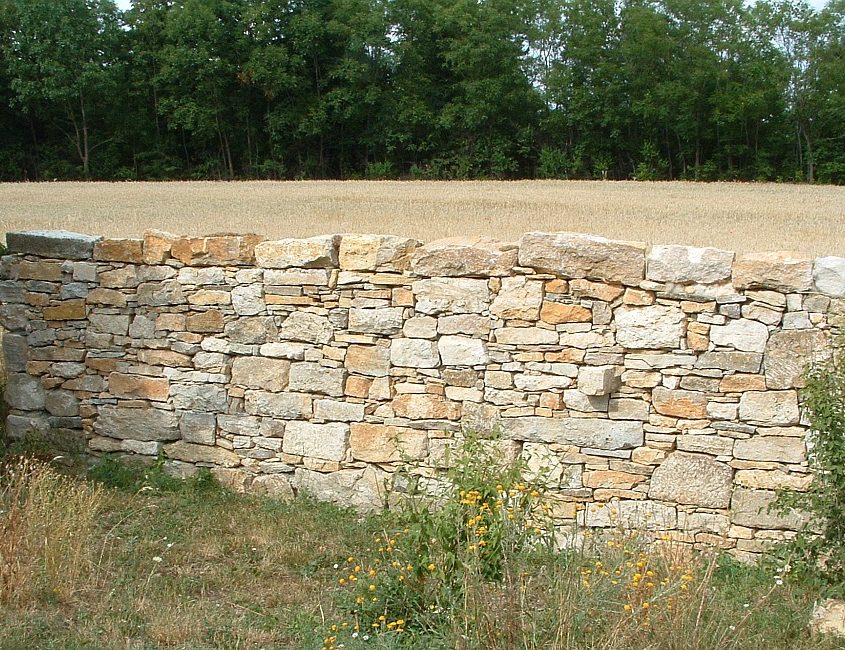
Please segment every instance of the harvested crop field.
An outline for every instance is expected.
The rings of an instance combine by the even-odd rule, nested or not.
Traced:
[[[718,247],[739,251],[788,250],[817,255],[845,255],[845,187],[803,185],[663,182],[537,181],[494,182],[304,181],[300,182],[208,182],[0,184],[0,232],[27,229],[63,229],[114,236],[139,236],[146,228],[159,228],[183,234],[208,234],[218,232],[256,232],[275,238],[347,232],[397,233],[427,241],[447,236],[485,235],[504,240],[515,239],[527,231],[577,231],[619,239]]]

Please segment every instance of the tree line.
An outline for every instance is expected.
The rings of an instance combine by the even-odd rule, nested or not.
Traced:
[[[845,0],[832,0],[820,11],[799,0],[745,3],[741,0],[134,0],[131,9],[121,12],[111,0],[0,0],[0,181],[65,179],[534,178],[764,180],[845,183]]]

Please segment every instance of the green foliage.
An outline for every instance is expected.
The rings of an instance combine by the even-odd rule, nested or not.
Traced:
[[[845,596],[845,361],[845,340],[839,339],[829,362],[812,366],[807,373],[807,383],[802,392],[803,404],[810,421],[813,433],[809,449],[809,459],[815,477],[808,492],[787,492],[780,494],[777,504],[780,509],[798,508],[808,513],[812,518],[805,528],[787,548],[788,552],[795,554],[795,563],[797,571],[821,578],[838,597]]]
[[[222,489],[208,469],[201,469],[195,474],[187,479],[181,479],[167,474],[164,468],[164,459],[160,458],[152,464],[133,462],[106,454],[88,472],[89,478],[110,488],[132,493],[143,492],[189,494],[205,497],[212,497],[217,494],[222,494]]]

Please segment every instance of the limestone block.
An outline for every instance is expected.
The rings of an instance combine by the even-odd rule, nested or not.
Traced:
[[[291,365],[289,376],[289,390],[294,392],[311,393],[318,393],[338,397],[343,396],[343,387],[345,372],[343,368],[334,368],[322,366],[316,363],[295,363]]]
[[[225,269],[218,267],[184,267],[178,270],[177,280],[182,284],[187,285],[203,286],[210,285],[222,285],[226,284]]]
[[[328,318],[313,313],[302,311],[293,311],[284,321],[280,327],[278,336],[282,340],[300,341],[318,344],[326,344],[330,342],[334,334],[334,329]]]
[[[560,419],[526,416],[525,417],[503,418],[501,424],[503,434],[506,438],[531,442],[545,442],[608,450],[630,449],[641,446],[644,438],[642,422],[618,420],[608,420],[592,418],[568,418]]]
[[[353,332],[390,335],[402,331],[404,309],[400,307],[386,307],[384,308],[353,308],[349,310],[349,316],[348,329]]]
[[[265,416],[286,419],[299,419],[310,418],[312,414],[312,398],[308,395],[290,392],[280,393],[275,393],[253,390],[246,390],[244,400],[244,408],[247,414]]]
[[[344,364],[349,372],[374,377],[382,377],[387,376],[390,366],[390,360],[391,348],[388,346],[370,346],[352,345],[347,348]]]
[[[137,289],[137,294],[138,304],[144,306],[159,306],[178,305],[186,303],[186,298],[181,284],[176,280],[167,280],[160,282],[146,282],[139,285]]]
[[[542,303],[540,314],[540,320],[547,323],[556,324],[586,322],[592,322],[593,313],[591,309],[580,305],[547,301]]]
[[[6,233],[6,245],[9,253],[17,253],[30,254],[46,258],[79,260],[92,258],[94,244],[99,241],[101,237],[82,234],[61,230],[34,230]]]
[[[609,400],[607,411],[609,419],[632,420],[647,421],[649,416],[649,407],[648,403],[641,399],[632,399],[618,398]]]
[[[94,429],[97,434],[114,438],[147,441],[159,441],[178,440],[180,436],[177,415],[172,411],[168,411],[152,408],[127,408],[104,405],[99,407],[99,414],[94,423]]]
[[[489,358],[486,346],[482,340],[461,336],[441,336],[437,343],[437,347],[444,366],[472,366],[486,364]]]
[[[203,289],[191,294],[188,297],[188,303],[193,306],[226,305],[231,304],[231,295],[228,291],[212,290],[207,290]]]
[[[227,394],[225,388],[219,385],[195,384],[181,384],[173,383],[170,387],[170,394],[174,408],[181,410],[190,410],[222,413],[227,411],[228,406]]]
[[[569,283],[572,296],[580,298],[589,298],[611,303],[624,294],[625,288],[618,284],[610,284],[602,282],[594,282],[584,279],[576,279]]]
[[[521,238],[519,250],[519,265],[531,267],[543,272],[551,272],[565,278],[585,278],[634,285],[638,285],[644,278],[645,256],[646,245],[636,242],[622,242],[612,241],[599,237],[570,233],[527,233]]]
[[[120,307],[125,307],[127,303],[127,298],[125,293],[116,290],[103,288],[97,288],[90,291],[86,296],[86,303],[91,304]]]
[[[44,410],[46,395],[40,380],[36,377],[23,373],[10,373],[6,379],[5,399],[9,406],[14,409],[31,411]]]
[[[733,374],[725,377],[719,382],[718,392],[725,393],[752,391],[763,391],[767,389],[765,377],[760,375],[748,374]]]
[[[678,348],[680,341],[685,335],[685,314],[679,308],[660,305],[640,307],[623,306],[615,309],[616,337],[617,343],[628,349],[671,349]]]
[[[460,334],[464,334],[472,336],[481,336],[485,337],[489,334],[491,326],[491,320],[489,316],[482,316],[474,314],[458,314],[456,315],[444,315],[436,319],[436,328],[438,333],[442,335]]]
[[[816,258],[813,268],[813,289],[819,292],[838,297],[845,297],[845,258],[828,256]]]
[[[678,451],[671,454],[655,469],[652,475],[648,495],[652,499],[711,508],[727,508],[731,498],[731,486],[733,473],[730,467],[706,455],[686,453]]]
[[[754,490],[739,487],[735,487],[731,501],[730,512],[731,522],[735,525],[766,529],[780,529],[797,530],[801,528],[805,520],[805,516],[800,512],[792,510],[784,514],[771,507],[777,497],[776,491]]]
[[[700,369],[714,369],[747,373],[758,373],[762,364],[763,355],[758,353],[742,352],[720,352],[714,351],[702,354],[695,362],[695,368]]]
[[[25,372],[29,356],[27,337],[22,335],[7,333],[0,335],[0,341],[2,344],[2,359],[0,359],[0,373],[4,371],[8,373]]]
[[[274,341],[278,336],[278,330],[273,319],[269,317],[242,317],[225,325],[225,333],[227,338],[231,341],[235,343],[259,345]]]
[[[95,243],[93,250],[93,256],[95,260],[104,261],[112,261],[134,263],[140,264],[144,262],[143,255],[143,239],[103,239]]]
[[[365,469],[342,470],[328,474],[302,468],[296,469],[294,485],[298,490],[319,500],[332,502],[345,507],[350,506],[362,511],[372,511],[383,507],[386,499],[383,481],[386,474],[371,466]]]
[[[415,420],[439,419],[452,420],[459,420],[461,412],[461,404],[446,400],[442,395],[430,394],[401,394],[393,399],[392,406],[397,416]]]
[[[411,261],[411,269],[416,275],[444,277],[465,276],[483,277],[508,275],[517,261],[516,244],[500,242],[486,237],[454,237],[435,241],[424,245],[415,251]]]
[[[776,389],[800,388],[804,386],[803,371],[808,364],[825,361],[830,358],[832,348],[829,336],[826,332],[815,330],[790,330],[776,331],[771,334],[765,349],[763,364],[766,387]]]
[[[420,244],[418,240],[388,235],[368,235],[346,234],[341,236],[339,247],[339,267],[344,270],[367,271],[384,270],[403,271],[409,267],[411,257],[414,251]]]
[[[125,266],[114,270],[101,272],[99,275],[100,286],[104,288],[120,289],[123,288],[137,288],[141,282],[138,276],[137,267],[133,266]]]
[[[345,459],[349,443],[349,425],[339,423],[317,424],[299,421],[291,421],[286,426],[283,441],[283,451],[288,454],[333,461],[341,461]]]
[[[745,254],[738,257],[733,265],[733,285],[738,289],[759,288],[787,292],[806,292],[811,289],[813,281],[813,260],[784,252],[761,253]]]
[[[263,278],[265,285],[278,286],[328,286],[330,281],[331,271],[328,269],[289,269],[279,270],[269,269],[264,272]]]
[[[350,427],[350,446],[353,458],[361,461],[378,463],[395,462],[407,459],[417,459],[422,458],[426,455],[428,441],[426,432],[404,427],[389,426],[381,424],[359,423],[352,423]]]
[[[219,333],[224,331],[224,320],[223,313],[218,310],[211,309],[204,312],[189,315],[186,319],[185,327],[189,332],[202,333]]]
[[[240,266],[253,264],[255,260],[255,246],[264,240],[263,236],[252,234],[243,235],[229,234],[223,234],[204,237],[179,237],[170,242],[170,255],[174,258],[187,265],[200,266]]]
[[[837,637],[845,637],[845,603],[841,600],[827,599],[819,603],[815,603],[810,617],[809,627],[812,634],[816,635],[823,634],[831,635]]]
[[[289,479],[283,476],[277,475],[259,475],[254,478],[249,487],[249,492],[254,495],[266,497],[278,500],[289,501],[294,498],[293,488]]]
[[[579,390],[586,395],[593,396],[606,395],[613,392],[617,384],[616,373],[614,366],[583,366],[578,369],[578,376],[577,385]]]
[[[430,278],[412,282],[412,289],[416,303],[416,311],[423,314],[434,315],[445,313],[481,313],[489,308],[491,299],[487,281],[479,279],[459,278]]]
[[[219,447],[214,447],[201,444],[195,444],[185,441],[179,441],[164,445],[164,453],[168,458],[185,462],[231,468],[239,466],[241,462],[240,457],[233,452]]]
[[[740,399],[739,416],[742,421],[764,425],[791,425],[799,423],[799,410],[796,390],[783,390],[781,391],[768,391],[764,392],[750,391],[743,393]]]
[[[257,357],[236,357],[232,365],[232,371],[231,384],[245,387],[261,389],[271,392],[284,391],[288,384],[289,373],[291,365],[289,361],[277,359]]]
[[[110,394],[122,399],[146,399],[154,401],[166,401],[169,396],[170,383],[168,379],[159,377],[151,377],[113,372],[108,376],[108,390]]]
[[[258,284],[248,284],[250,285],[237,286],[233,288],[231,294],[232,304],[236,313],[240,316],[253,316],[264,312],[266,308],[263,295],[263,287]]]
[[[314,418],[330,421],[351,422],[363,421],[365,413],[365,405],[362,403],[356,403],[327,399],[317,399],[314,404]]]
[[[786,490],[805,491],[809,488],[813,478],[812,474],[793,474],[778,470],[773,471],[759,470],[738,470],[735,475],[735,483],[740,486],[753,489],[774,490]]]
[[[526,480],[538,483],[548,489],[578,489],[583,487],[583,465],[562,463],[560,455],[549,449],[548,445],[537,443],[523,443],[521,455],[526,467],[524,476]]]
[[[560,341],[560,336],[556,331],[537,327],[506,327],[495,330],[495,338],[497,343],[503,344],[524,345],[528,346],[533,345],[557,345]]]
[[[55,390],[46,392],[45,399],[45,408],[51,415],[59,417],[75,417],[79,415],[80,407],[78,398],[69,390]]]
[[[625,530],[671,530],[677,527],[677,512],[675,507],[652,501],[620,500],[607,504],[591,504],[579,511],[576,520],[579,525],[593,527],[618,527]]]
[[[409,338],[435,339],[437,334],[438,320],[429,316],[415,316],[405,321],[402,330],[403,335]]]
[[[770,436],[755,436],[749,439],[737,440],[734,446],[734,456],[739,459],[767,462],[777,462],[797,464],[806,461],[804,442],[802,438]]]
[[[731,347],[741,351],[762,353],[766,348],[769,335],[768,328],[763,323],[753,320],[743,318],[729,321],[726,325],[713,325],[710,329],[710,339],[715,345]]]
[[[265,268],[333,268],[338,266],[338,247],[341,238],[337,235],[330,235],[301,239],[286,239],[262,242],[255,247],[255,255],[258,266]]]
[[[734,252],[710,248],[698,248],[672,245],[666,246],[655,245],[651,248],[647,260],[647,280],[677,284],[711,284],[725,281],[730,278],[734,256]]]
[[[214,414],[194,411],[187,411],[182,413],[179,422],[180,431],[183,440],[190,443],[205,445],[214,445],[216,441],[216,418]]]
[[[630,490],[641,483],[645,481],[647,477],[641,474],[634,474],[626,472],[614,470],[593,470],[583,474],[583,482],[585,487],[596,489],[605,489]]]
[[[87,312],[84,298],[83,299],[66,300],[54,306],[46,307],[42,310],[45,321],[85,320]]]
[[[676,441],[676,448],[680,451],[695,453],[707,454],[715,456],[729,456],[733,455],[734,440],[723,436],[700,434],[693,432],[686,434],[677,436]]]
[[[504,320],[518,319],[529,321],[538,319],[540,314],[540,308],[543,301],[543,285],[541,281],[527,279],[526,276],[503,277],[501,287],[490,307],[490,313]]]
[[[127,335],[129,329],[130,315],[91,313],[88,319],[89,329],[94,332],[111,334],[123,336]]]
[[[707,409],[707,399],[705,394],[698,391],[672,390],[659,386],[652,390],[652,405],[657,412],[663,415],[686,419],[704,419],[708,418]]]
[[[390,348],[390,363],[395,366],[413,368],[437,368],[440,364],[440,357],[437,343],[426,339],[414,339],[398,338],[392,340]]]

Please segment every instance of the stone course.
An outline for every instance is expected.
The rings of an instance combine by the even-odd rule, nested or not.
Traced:
[[[15,437],[51,429],[85,438],[92,454],[111,453],[150,459],[163,453],[169,470],[181,477],[206,466],[231,487],[286,498],[299,491],[366,510],[382,506],[393,472],[408,459],[441,470],[466,431],[476,429],[525,462],[531,477],[546,483],[560,523],[602,528],[618,525],[668,533],[694,546],[717,542],[739,557],[749,557],[801,526],[801,513],[778,514],[767,509],[779,489],[806,490],[813,478],[807,461],[808,430],[798,402],[804,364],[829,358],[831,338],[845,326],[845,258],[809,259],[786,253],[742,255],[710,248],[654,246],[568,233],[527,233],[518,243],[459,237],[427,244],[396,236],[351,234],[271,241],[256,235],[185,237],[154,230],[135,240],[41,231],[6,235],[10,254],[0,260],[0,322],[7,379],[8,433]]]

